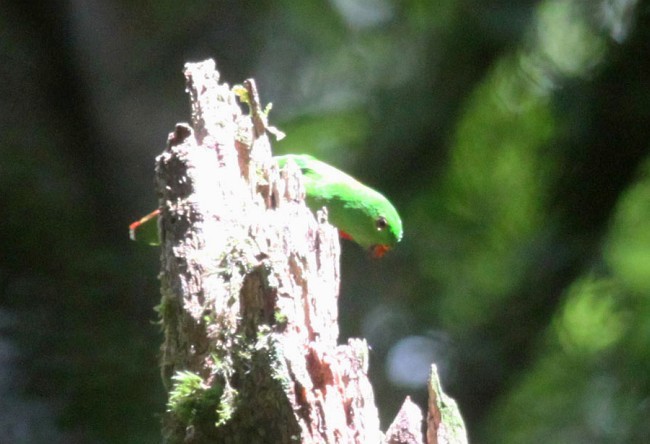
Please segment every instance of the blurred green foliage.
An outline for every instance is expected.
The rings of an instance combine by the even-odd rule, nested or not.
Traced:
[[[277,153],[312,153],[386,193],[401,211],[406,233],[402,245],[380,262],[369,260],[353,243],[342,244],[341,336],[365,336],[372,345],[370,371],[385,428],[406,395],[425,401],[421,367],[434,358],[447,391],[457,400],[475,442],[643,442],[650,434],[650,185],[650,88],[650,2],[633,0],[441,1],[352,0],[169,2],[111,0],[104,2],[9,2],[0,18],[0,93],[0,187],[2,191],[0,281],[0,442],[159,443],[158,416],[166,404],[156,365],[160,337],[153,308],[157,303],[157,252],[128,242],[127,224],[154,208],[153,161],[176,122],[189,119],[180,71],[185,61],[214,57],[224,78],[233,84],[254,76],[264,101],[274,102],[270,120],[288,135],[274,147]]]

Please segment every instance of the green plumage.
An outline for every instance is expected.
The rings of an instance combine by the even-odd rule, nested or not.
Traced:
[[[329,222],[338,228],[343,237],[348,237],[364,248],[369,249],[375,257],[380,257],[402,239],[402,222],[395,208],[384,196],[337,169],[308,155],[287,155],[275,157],[280,167],[284,167],[291,160],[299,167],[303,175],[306,193],[306,202],[310,209],[315,212],[323,207],[327,208]],[[158,210],[157,210],[130,225],[130,235],[133,240],[154,245],[159,243],[157,228]]]
[[[335,168],[308,155],[287,155],[275,157],[282,168],[290,159],[297,164],[304,176],[306,192],[306,201],[311,210],[315,211],[323,207],[327,207],[329,221],[341,231],[348,235],[357,243],[366,249],[384,245],[385,249],[393,248],[402,238],[402,222],[394,206],[380,193],[364,185],[352,177]]]

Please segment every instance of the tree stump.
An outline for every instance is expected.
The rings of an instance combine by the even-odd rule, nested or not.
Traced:
[[[169,137],[166,149],[156,160],[156,184],[160,202],[161,268],[161,301],[159,311],[165,336],[161,360],[162,378],[170,394],[163,422],[163,435],[165,443],[379,443],[384,441],[367,372],[367,346],[364,340],[354,339],[338,346],[339,243],[337,230],[328,224],[326,208],[314,215],[304,204],[305,193],[299,168],[290,163],[281,171],[272,158],[266,120],[252,80],[237,90],[251,111],[244,115],[232,89],[221,82],[213,60],[186,65],[184,72],[192,110],[192,124],[178,124]]]

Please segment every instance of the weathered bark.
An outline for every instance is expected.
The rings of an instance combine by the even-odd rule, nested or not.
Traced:
[[[432,364],[428,387],[428,392],[429,396],[427,422],[427,444],[467,444],[468,440],[463,419],[459,409],[455,401],[443,392],[436,366]]]
[[[339,243],[336,230],[327,223],[326,209],[314,216],[305,205],[301,172],[291,163],[281,172],[271,157],[270,143],[266,135],[266,116],[262,113],[253,81],[245,82],[251,115],[243,115],[231,89],[220,82],[212,59],[201,63],[187,64],[184,71],[192,108],[192,125],[179,124],[169,138],[166,150],[157,158],[156,178],[161,210],[161,320],[165,335],[161,366],[164,381],[170,393],[168,407],[163,422],[163,436],[166,443],[378,443],[383,440],[372,390],[367,377],[367,346],[364,340],[349,340],[347,345],[338,345]]]
[[[423,441],[422,432],[422,414],[419,408],[407,397],[396,417],[386,433],[385,444],[421,444],[425,442],[429,444],[467,444],[468,440],[464,422],[455,401],[443,393],[436,366],[432,364],[428,386],[429,400],[426,427],[426,441]]]
[[[386,444],[423,444],[421,428],[423,419],[420,409],[407,397],[396,417],[386,433]]]

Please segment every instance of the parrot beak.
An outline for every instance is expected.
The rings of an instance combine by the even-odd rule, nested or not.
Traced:
[[[390,246],[378,244],[371,247],[370,250],[372,257],[377,259],[381,258],[390,250]]]

